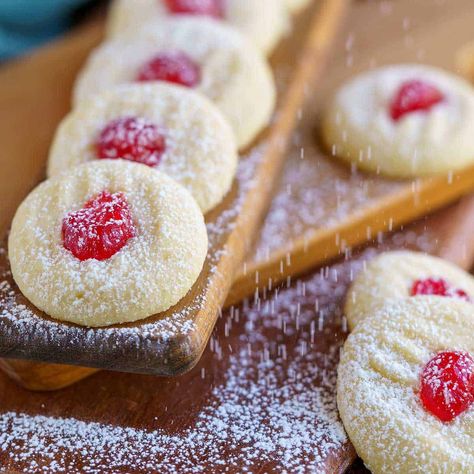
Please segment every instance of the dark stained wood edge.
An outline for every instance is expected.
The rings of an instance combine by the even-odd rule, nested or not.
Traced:
[[[167,338],[157,335],[134,338],[128,327],[88,329],[56,322],[39,312],[38,331],[33,330],[26,336],[14,321],[3,321],[1,328],[0,351],[3,357],[32,359],[46,362],[72,364],[97,368],[161,375],[178,375],[190,369],[196,364],[205,348],[218,316],[218,309],[222,304],[230,287],[235,270],[242,260],[270,201],[271,189],[283,164],[290,134],[296,123],[297,114],[305,98],[305,84],[321,71],[331,43],[343,13],[348,5],[348,0],[329,0],[317,8],[309,29],[310,33],[293,73],[291,82],[282,99],[275,123],[270,128],[265,137],[264,155],[251,180],[260,185],[251,187],[246,196],[235,224],[235,231],[231,232],[224,246],[228,249],[225,258],[220,258],[206,294],[206,305],[196,314],[194,329],[183,333],[177,333]],[[8,272],[5,276],[16,294],[16,305],[23,304],[33,309],[16,287]],[[92,354],[84,343],[90,333],[97,344]],[[193,302],[205,285],[197,285],[188,299]],[[1,256],[3,268],[8,268],[6,253]],[[173,313],[171,309],[164,317]]]

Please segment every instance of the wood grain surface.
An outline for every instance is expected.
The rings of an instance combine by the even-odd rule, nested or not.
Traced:
[[[349,0],[329,0],[315,5],[297,20],[293,31],[280,45],[271,60],[278,88],[278,104],[273,122],[251,148],[241,156],[234,186],[220,205],[206,215],[209,240],[209,252],[199,279],[187,295],[177,305],[165,312],[135,323],[96,329],[84,328],[54,321],[36,308],[20,293],[10,273],[6,245],[0,250],[0,302],[6,316],[0,319],[0,356],[161,375],[176,375],[185,372],[197,363],[208,341],[235,274],[255,236],[269,203],[274,185],[284,162],[288,140],[297,120],[297,115],[305,98],[305,84],[321,71],[338,24]],[[23,162],[29,167],[31,183],[38,179],[44,164],[46,134],[39,136],[39,131],[30,126],[24,139],[18,139],[20,129],[39,120],[47,121],[46,110],[51,102],[61,102],[54,109],[54,120],[66,110],[73,77],[88,51],[100,36],[100,27],[93,26],[81,32],[57,49],[53,47],[35,57],[36,73],[34,81],[31,62],[10,66],[0,77],[1,95],[9,99],[34,83],[27,100],[9,104],[16,112],[11,130],[1,132],[0,141],[8,141],[10,166],[4,180],[15,183]],[[20,182],[14,194],[19,197],[25,193],[26,183]],[[56,95],[55,86],[64,89]],[[46,132],[52,132],[52,122]]]
[[[264,291],[292,275],[296,275],[314,266],[321,258],[325,260],[350,250],[350,245],[377,235],[380,229],[394,229],[402,221],[419,212],[420,205],[430,211],[438,205],[437,187],[431,188],[426,185],[424,189],[436,193],[420,195],[418,191],[414,194],[398,190],[401,184],[366,175],[352,176],[344,166],[323,156],[315,138],[315,124],[318,120],[323,96],[348,75],[387,60],[418,60],[422,52],[422,60],[457,70],[464,75],[470,75],[470,19],[472,3],[461,1],[451,2],[448,7],[436,4],[430,9],[431,1],[423,1],[416,3],[402,1],[385,6],[371,2],[360,2],[352,9],[349,22],[331,58],[331,68],[314,94],[307,87],[308,103],[299,115],[300,121],[279,189],[254,252],[241,269],[227,303],[230,304],[256,292],[257,287]],[[3,362],[3,367],[25,385],[33,389],[54,389],[67,385],[95,371],[87,368],[69,369],[63,366],[12,360]],[[331,25],[325,22],[325,28],[314,29],[313,44],[326,44],[330,37]],[[444,32],[433,45],[430,39],[435,29]],[[452,192],[456,194],[459,189],[451,184],[442,199]],[[370,31],[366,28],[365,19],[370,16],[374,19]],[[63,56],[71,53],[67,48],[59,54]],[[310,48],[311,54],[315,54],[318,48]],[[453,55],[450,48],[455,48],[458,54]],[[306,59],[306,67],[313,61]],[[385,204],[379,207],[382,197]]]
[[[372,234],[379,243],[346,261],[323,268],[250,304],[239,306],[222,313],[205,354],[197,366],[183,377],[167,378],[110,372],[101,372],[69,388],[53,393],[32,393],[24,390],[5,375],[0,375],[0,469],[9,472],[121,472],[192,472],[185,460],[191,462],[195,472],[243,472],[246,465],[251,472],[295,472],[342,473],[355,458],[353,449],[346,439],[335,436],[339,424],[334,417],[334,377],[337,360],[333,356],[346,336],[342,307],[346,286],[362,260],[388,248],[413,248],[447,256],[444,249],[451,249],[449,259],[466,266],[471,254],[470,240],[465,238],[473,221],[473,201],[467,197],[463,202],[390,236]],[[354,38],[362,49],[372,44],[371,34],[383,32],[394,37],[406,33],[398,18],[392,22],[393,12],[372,23],[370,28],[361,28],[369,5],[390,5],[395,9],[409,2],[359,2],[351,17],[357,27],[347,28],[345,41],[356,31]],[[274,241],[288,240],[289,227],[299,234],[298,226],[275,225],[267,222],[267,233],[262,236],[262,248],[269,248]],[[283,222],[298,210],[297,218],[305,222],[314,204],[301,192],[284,212]],[[433,21],[441,15],[449,22],[460,16],[451,13],[449,5],[467,5],[462,1],[432,2],[433,8],[426,10],[426,21]],[[323,369],[310,370],[318,365],[315,360],[324,361]],[[351,472],[365,472],[359,462]],[[418,18],[407,15],[408,21],[415,25]],[[242,419],[249,424],[247,431],[238,421]],[[287,189],[283,187],[279,194],[288,196]],[[186,444],[193,436],[197,440],[195,444]],[[270,407],[279,407],[280,417]],[[307,436],[302,437],[301,428],[306,429]]]

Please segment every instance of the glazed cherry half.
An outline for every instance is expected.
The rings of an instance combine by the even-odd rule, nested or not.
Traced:
[[[82,261],[93,259],[101,261],[108,259],[121,250],[136,233],[130,209],[125,195],[121,192],[112,194],[107,191],[103,191],[86,203],[82,209],[70,213],[63,219],[62,228],[63,246],[77,258]]]
[[[419,395],[424,408],[443,422],[449,422],[453,420],[468,409],[474,400],[474,361],[470,354],[458,351],[446,351],[439,353],[430,360],[422,370],[420,384],[420,391]]]
[[[444,100],[443,94],[433,85],[420,80],[410,80],[403,83],[398,90],[391,103],[390,108],[390,113],[391,117],[394,121],[398,121],[407,114],[420,111],[427,112],[434,106]]]
[[[143,82],[150,81],[164,81],[180,85],[191,88],[197,86],[201,80],[201,72],[200,68],[189,56],[184,53],[178,51],[176,52],[161,53],[155,56],[141,67],[137,75],[137,81]]]
[[[223,0],[165,0],[165,3],[170,13],[175,14],[183,14],[204,15],[219,19],[222,19],[224,15]]]
[[[102,130],[96,143],[96,154],[99,159],[124,159],[144,164],[152,167],[156,166],[160,163],[162,156],[166,149],[165,137],[156,125],[144,118],[138,117],[123,117],[112,121]]]
[[[463,290],[458,288],[454,288],[442,278],[428,278],[424,279],[421,279],[414,282],[410,291],[411,296],[422,295],[434,295],[455,298],[461,299],[470,302],[471,300],[468,294]]]

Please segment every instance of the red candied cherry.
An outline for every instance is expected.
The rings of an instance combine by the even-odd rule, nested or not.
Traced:
[[[223,18],[224,14],[223,4],[223,0],[165,0],[165,2],[169,12],[173,14],[183,14],[204,15],[219,19]]]
[[[413,112],[420,111],[427,112],[435,105],[443,101],[445,96],[434,86],[420,80],[410,80],[403,83],[398,90],[390,105],[390,113],[391,117],[394,121],[398,121],[405,115]]]
[[[468,353],[456,351],[448,351],[439,353],[430,360],[423,369],[421,376],[420,398],[425,409],[442,421],[447,422],[451,421],[469,408],[474,399],[474,360]]]
[[[471,300],[467,293],[461,289],[451,287],[443,278],[427,278],[425,279],[416,280],[413,284],[410,292],[411,296],[422,295],[433,295],[449,297],[461,299],[470,302]]]
[[[112,194],[104,191],[87,202],[82,209],[67,214],[63,221],[62,226],[63,246],[81,261],[92,259],[103,261],[111,257],[123,248],[130,239],[135,236],[136,232],[128,202],[124,194],[120,192]]]
[[[200,67],[187,55],[181,52],[169,52],[159,54],[155,56],[141,67],[137,76],[137,80],[142,82],[149,81],[164,81],[192,88],[198,85],[201,79],[201,74]]]
[[[144,164],[152,167],[158,165],[166,148],[165,138],[156,125],[144,118],[138,117],[123,117],[112,121],[102,130],[96,143],[96,154],[99,159],[124,159]]]

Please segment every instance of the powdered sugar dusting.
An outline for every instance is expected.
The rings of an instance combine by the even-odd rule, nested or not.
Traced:
[[[293,137],[293,147],[287,161],[279,188],[261,231],[261,235],[254,259],[258,261],[266,258],[271,253],[288,247],[293,240],[303,237],[310,239],[314,233],[336,226],[358,213],[364,212],[376,204],[378,200],[391,193],[400,190],[403,184],[351,171],[323,153],[315,141],[313,124],[310,120],[311,126],[303,129]]]
[[[318,387],[314,387],[322,374],[309,358],[303,365],[297,361],[288,368],[299,378],[296,384],[289,379],[279,387],[275,387],[286,374],[276,363],[266,361],[255,368],[246,369],[247,357],[244,351],[231,362],[226,384],[213,390],[213,402],[201,412],[195,426],[178,435],[170,435],[161,430],[150,431],[84,422],[80,420],[27,415],[9,412],[0,416],[0,444],[2,451],[9,453],[9,463],[26,463],[29,470],[34,468],[38,456],[47,468],[42,472],[102,472],[102,466],[108,466],[108,472],[122,472],[123,467],[128,467],[134,471],[202,472],[203,466],[196,463],[194,456],[195,451],[206,452],[208,472],[223,472],[233,465],[250,471],[255,463],[268,462],[276,458],[280,466],[295,469],[293,472],[305,472],[299,465],[304,457],[311,456],[314,466],[323,463],[330,451],[339,448],[346,439],[342,426],[338,420],[334,394],[334,373],[326,374]],[[241,382],[241,370],[252,370],[263,382]],[[78,466],[76,454],[83,454],[82,469]],[[321,452],[313,451],[318,445],[322,447]]]
[[[210,380],[217,380],[207,395],[204,389],[202,408],[199,400],[193,400],[200,408],[190,424],[176,430],[159,427],[154,430],[127,426],[93,423],[79,418],[6,412],[0,416],[0,444],[4,466],[28,471],[42,468],[42,472],[83,472],[100,473],[107,465],[107,472],[235,472],[333,472],[328,464],[330,459],[341,455],[339,461],[349,463],[353,455],[338,417],[335,399],[335,380],[339,349],[348,330],[341,310],[347,287],[366,259],[377,255],[377,250],[369,249],[358,259],[324,268],[313,276],[298,281],[292,287],[273,292],[268,299],[231,309],[222,315],[216,333],[202,362],[184,381],[196,380],[196,373],[207,373]],[[407,232],[390,238],[388,246],[422,243],[418,234]],[[169,403],[173,404],[174,391],[170,391]],[[178,378],[171,382],[180,390]]]
[[[235,228],[238,219],[252,219],[252,212],[242,216],[240,212],[249,191],[257,185],[256,172],[264,156],[265,144],[261,144],[239,162],[236,190],[231,206],[208,221],[207,226],[210,248],[201,277],[198,283],[199,288],[187,302],[185,306],[173,308],[172,313],[163,317],[149,319],[140,323],[116,327],[89,329],[63,324],[42,316],[38,318],[29,302],[19,292],[8,270],[9,266],[6,254],[0,255],[3,272],[0,276],[0,305],[2,309],[0,315],[0,349],[11,356],[33,358],[58,363],[58,356],[62,362],[101,367],[105,364],[109,368],[111,360],[115,361],[116,367],[122,370],[141,371],[149,371],[153,373],[168,374],[170,369],[167,363],[167,353],[176,337],[189,337],[198,331],[193,317],[204,308],[212,306],[220,296],[216,294],[215,288],[221,288],[223,284],[228,284],[228,276],[219,272],[218,267],[223,257],[234,258],[228,251],[225,242],[229,232]],[[189,357],[187,351],[184,356]]]
[[[337,414],[335,399],[335,371],[342,334],[341,318],[337,303],[343,296],[345,283],[334,277],[340,269],[336,267],[330,272],[315,277],[288,290],[277,293],[262,305],[246,309],[236,308],[223,315],[218,334],[211,342],[215,362],[211,368],[218,374],[224,369],[222,381],[215,385],[195,421],[174,433],[162,429],[148,430],[88,422],[77,419],[7,412],[0,416],[0,444],[5,466],[31,470],[41,468],[43,472],[79,472],[100,473],[107,465],[107,472],[226,472],[230,471],[253,472],[268,463],[277,472],[306,472],[304,467],[309,465],[314,472],[324,471],[329,458],[346,448],[347,439]],[[219,357],[227,341],[233,346],[225,358]],[[315,301],[319,301],[322,309],[315,312]]]

